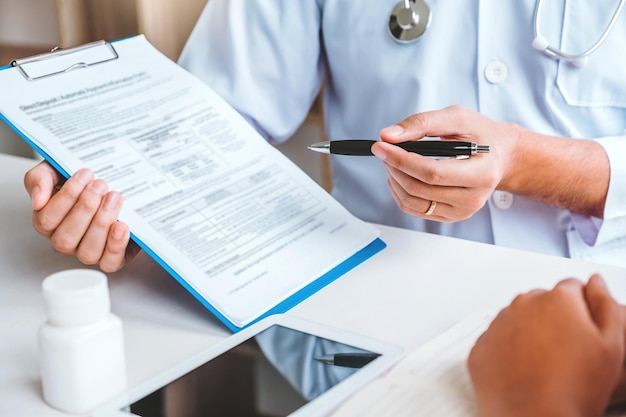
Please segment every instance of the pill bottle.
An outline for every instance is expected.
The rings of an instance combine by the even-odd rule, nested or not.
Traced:
[[[47,321],[40,326],[38,333],[38,341],[41,375],[44,400],[51,406],[65,412],[80,414],[87,413],[109,398],[124,390],[126,386],[126,372],[122,325],[121,320],[110,312],[110,301],[107,278],[102,272],[88,269],[73,269],[55,273],[45,278],[42,284],[42,290]]]

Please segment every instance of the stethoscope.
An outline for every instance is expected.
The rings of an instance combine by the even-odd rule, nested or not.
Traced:
[[[418,40],[424,33],[430,24],[432,15],[429,6],[422,0],[402,0],[396,4],[392,10],[389,20],[389,30],[392,36],[401,43],[408,43]]]
[[[430,24],[432,16],[430,9],[424,0],[401,0],[392,10],[389,19],[389,30],[394,39],[402,43],[408,43],[418,40],[424,33]],[[535,37],[532,43],[534,48],[556,59],[569,61],[580,68],[586,64],[588,56],[601,46],[613,28],[625,4],[626,0],[620,0],[618,5],[608,25],[598,40],[589,48],[583,52],[575,54],[565,52],[557,48],[550,46],[546,38],[541,35],[540,25],[543,0],[537,0],[534,13],[534,33]]]
[[[540,29],[541,13],[543,0],[537,0],[535,8],[534,25],[534,33],[535,37],[531,45],[536,49],[543,52],[547,55],[557,59],[566,60],[571,62],[578,67],[584,66],[587,62],[588,56],[594,52],[597,48],[601,46],[613,28],[621,12],[626,0],[620,0],[618,5],[608,25],[598,40],[592,46],[582,53],[574,54],[567,53],[550,45],[546,38],[541,35]]]

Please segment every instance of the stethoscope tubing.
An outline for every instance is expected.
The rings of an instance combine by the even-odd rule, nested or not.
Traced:
[[[598,40],[589,48],[583,52],[575,54],[565,52],[557,48],[547,45],[543,50],[543,52],[552,57],[558,59],[563,59],[573,61],[584,59],[590,55],[602,45],[612,30],[624,7],[626,0],[620,0],[615,12],[606,28]],[[540,24],[541,26],[541,17],[543,0],[537,0],[535,7],[534,25],[533,23],[535,39],[542,38]]]

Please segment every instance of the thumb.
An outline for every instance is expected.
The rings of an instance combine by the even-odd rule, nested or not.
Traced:
[[[52,195],[55,186],[60,180],[60,176],[56,170],[50,165],[46,161],[42,161],[37,165],[26,173],[24,177],[24,185],[31,199],[31,203],[34,210],[39,210],[45,206]]]
[[[618,304],[610,294],[605,282],[600,275],[594,274],[589,280],[584,290],[586,301],[590,311],[593,320],[600,329],[602,333],[606,333],[618,335],[623,340],[624,337],[623,332],[623,314]]]
[[[485,118],[477,113],[461,106],[451,106],[442,109],[413,114],[401,121],[380,131],[379,134],[380,138],[385,141],[395,143],[403,141],[417,140],[427,137],[465,138],[482,125],[484,124]]]
[[[419,140],[427,136],[433,136],[431,133],[433,118],[435,123],[438,121],[438,115],[443,111],[434,111],[430,112],[426,112],[413,114],[401,121],[395,124],[380,130],[379,135],[382,140],[387,142],[396,143],[404,141],[410,141]]]

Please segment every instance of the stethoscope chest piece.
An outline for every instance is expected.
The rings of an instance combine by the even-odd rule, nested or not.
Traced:
[[[431,18],[431,11],[427,4],[422,0],[401,0],[393,9],[389,18],[389,30],[394,39],[400,42],[411,42],[419,39],[424,33],[430,24]]]

